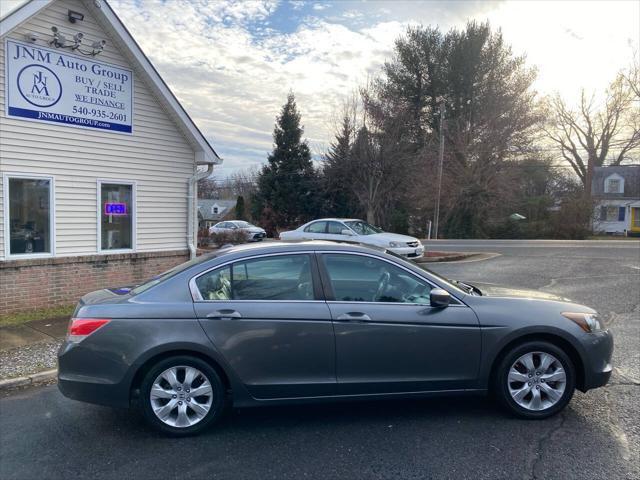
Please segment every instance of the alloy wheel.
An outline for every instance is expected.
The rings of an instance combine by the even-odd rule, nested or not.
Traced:
[[[560,361],[554,356],[546,352],[535,351],[527,353],[518,358],[509,369],[507,379],[509,392],[513,400],[521,407],[527,410],[534,411],[546,410],[560,401],[565,391],[567,380],[567,375]]]
[[[164,423],[172,427],[183,428],[192,426],[203,420],[211,410],[213,403],[213,389],[210,380],[199,370],[190,366],[174,366],[164,371],[154,380],[149,394],[152,409],[157,418]]]

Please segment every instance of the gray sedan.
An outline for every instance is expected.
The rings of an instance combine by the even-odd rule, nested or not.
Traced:
[[[560,411],[571,399],[575,388],[584,391],[605,385],[611,375],[612,335],[602,327],[595,310],[549,294],[447,280],[399,257],[365,247],[327,242],[235,246],[185,263],[135,288],[114,288],[91,293],[80,299],[59,354],[59,387],[64,395],[78,400],[120,407],[138,406],[149,423],[167,434],[182,435],[197,433],[219,418],[227,405],[241,407],[281,403],[452,394],[493,394],[510,413],[526,418],[546,418]]]

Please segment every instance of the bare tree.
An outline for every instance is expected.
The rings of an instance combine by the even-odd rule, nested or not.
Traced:
[[[413,167],[417,157],[406,141],[406,114],[397,110],[398,106],[386,101],[374,88],[366,87],[361,90],[363,118],[357,130],[350,157],[349,179],[354,193],[364,212],[369,223],[386,223],[390,220],[384,216],[394,203],[411,189]],[[391,115],[390,109],[396,110]]]
[[[640,143],[640,119],[638,115],[638,84],[630,77],[621,72],[607,90],[604,104],[599,109],[593,95],[589,96],[582,90],[579,108],[571,109],[558,94],[549,101],[550,123],[545,130],[548,137],[559,146],[562,157],[569,163],[584,185],[586,196],[590,195],[592,174],[594,166],[611,165],[618,165],[637,156]]]

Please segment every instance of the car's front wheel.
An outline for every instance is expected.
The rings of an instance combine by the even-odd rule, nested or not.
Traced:
[[[498,398],[507,409],[514,414],[523,418],[540,419],[549,417],[557,413],[565,407],[572,398],[575,388],[575,369],[569,357],[562,349],[551,343],[543,341],[535,341],[522,344],[511,349],[503,358],[499,365],[494,378],[495,382],[494,388]]]
[[[142,381],[141,390],[141,406],[144,417],[155,428],[165,433],[178,436],[192,435],[202,431],[219,417],[223,411],[225,399],[225,388],[216,371],[207,363],[200,359],[189,356],[175,356],[160,361],[149,370]]]

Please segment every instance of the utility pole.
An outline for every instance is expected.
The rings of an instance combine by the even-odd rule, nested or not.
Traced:
[[[438,173],[437,194],[435,210],[434,233],[434,239],[438,239],[439,217],[442,181],[443,169],[444,143],[445,113],[445,99],[440,96],[440,106],[439,110],[440,118],[440,145],[439,152]]]

